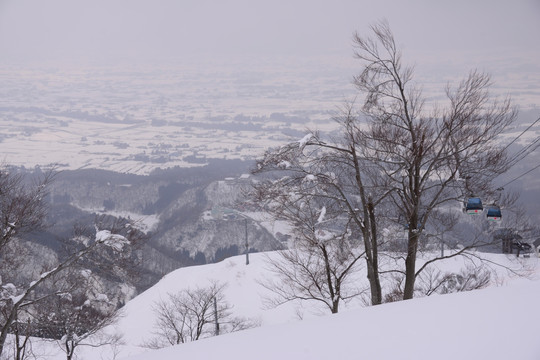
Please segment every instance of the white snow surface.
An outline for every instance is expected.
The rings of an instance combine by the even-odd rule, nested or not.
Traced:
[[[310,359],[449,359],[540,359],[540,344],[537,340],[540,313],[537,308],[540,297],[540,282],[538,278],[538,258],[519,259],[528,263],[530,275],[527,279],[513,277],[501,271],[497,282],[500,286],[464,293],[434,296],[371,307],[362,307],[353,304],[336,315],[314,311],[311,303],[285,305],[276,309],[264,309],[264,296],[269,294],[257,281],[269,275],[265,268],[265,254],[252,254],[250,264],[246,267],[243,256],[234,257],[217,264],[180,269],[166,276],[158,284],[130,302],[126,307],[126,315],[118,325],[128,344],[137,345],[148,335],[153,323],[152,302],[170,292],[196,285],[200,286],[213,279],[227,282],[226,298],[234,306],[233,313],[259,319],[263,325],[259,328],[220,336],[160,350],[146,350],[142,354],[124,357],[133,360],[156,359],[164,360],[184,358],[191,359]],[[458,270],[464,263],[453,258],[442,268]],[[493,259],[511,265],[516,259],[502,255],[490,255]],[[304,320],[298,320],[297,310],[303,311]],[[142,349],[130,349],[134,352]]]
[[[161,281],[129,302],[124,309],[124,315],[112,330],[123,333],[126,345],[121,347],[116,359],[138,360],[215,359],[293,359],[297,360],[330,359],[505,359],[540,360],[540,344],[538,340],[540,285],[539,258],[533,254],[530,259],[498,254],[486,255],[490,261],[496,261],[512,268],[525,263],[527,277],[517,277],[499,268],[491,286],[486,289],[462,293],[427,297],[370,307],[364,307],[357,301],[340,308],[340,314],[333,315],[310,302],[290,303],[270,309],[264,306],[264,298],[270,294],[259,281],[273,275],[266,269],[267,256],[273,257],[276,253],[250,254],[250,265],[245,265],[245,256],[232,257],[216,264],[183,268],[166,275]],[[226,283],[225,298],[233,307],[233,314],[261,321],[261,327],[158,350],[150,350],[139,345],[152,337],[154,319],[153,308],[156,301],[182,289],[205,286],[214,280]],[[114,358],[106,348],[80,347],[79,357],[91,360]],[[463,260],[454,258],[441,263],[441,271],[458,271],[465,265]],[[64,356],[60,351],[56,357],[49,348],[50,359],[60,359]],[[365,275],[361,274],[358,279],[365,282]]]
[[[183,359],[251,359],[264,360],[287,359],[304,360],[325,359],[442,359],[512,359],[531,360],[540,358],[540,345],[538,341],[538,322],[540,318],[536,309],[540,293],[540,283],[521,282],[505,288],[496,288],[455,295],[439,296],[361,309],[285,325],[259,328],[244,332],[225,335],[144,354],[129,359],[135,360],[156,359],[164,360]]]

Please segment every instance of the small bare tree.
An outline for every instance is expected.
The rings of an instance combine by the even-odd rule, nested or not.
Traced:
[[[48,185],[52,182],[54,175],[52,171],[30,180],[16,169],[5,165],[0,168],[0,257],[4,269],[12,267],[16,260],[7,258],[7,254],[13,254],[12,250],[7,247],[17,247],[16,240],[20,236],[46,227],[45,218],[47,211],[47,206],[45,200]],[[1,316],[0,329],[0,355],[2,355],[7,335],[14,322],[18,321],[17,315],[22,299],[16,286],[11,283],[4,284],[0,281],[1,288],[0,293],[0,312]],[[22,356],[22,351],[17,343],[17,356]]]
[[[78,250],[73,252],[69,257],[60,262],[53,268],[44,272],[37,278],[26,286],[16,287],[12,284],[7,284],[2,287],[5,291],[0,292],[0,313],[2,316],[2,326],[0,336],[0,350],[3,350],[8,333],[12,331],[14,324],[17,320],[21,320],[20,314],[24,312],[29,312],[29,309],[37,305],[46,298],[50,297],[51,293],[40,294],[39,292],[44,285],[55,277],[70,269],[80,260],[90,253],[102,247],[111,247],[119,251],[129,244],[129,239],[117,234],[112,234],[107,230],[102,230],[97,232],[94,239],[79,239],[81,243]],[[91,320],[96,320],[96,324],[98,323],[97,318],[91,318]]]
[[[74,268],[52,279],[53,286],[56,290],[53,295],[48,296],[39,301],[39,305],[30,311],[34,320],[34,335],[49,339],[54,339],[65,353],[67,360],[71,360],[74,356],[77,348],[83,346],[101,347],[106,345],[115,346],[121,343],[121,336],[116,334],[104,334],[104,329],[117,321],[119,314],[116,304],[111,301],[106,294],[102,293],[98,279],[93,277],[91,270]]]
[[[13,359],[18,360],[23,360],[31,358],[32,350],[31,335],[32,337],[32,330],[33,326],[29,318],[25,321],[20,321],[16,320],[13,325],[12,336],[13,334],[13,345],[14,349]]]
[[[273,292],[274,297],[267,299],[269,305],[275,307],[294,300],[311,301],[317,301],[323,304],[332,313],[338,313],[340,304],[364,293],[361,289],[356,288],[349,278],[355,273],[357,260],[362,256],[355,256],[351,264],[351,259],[344,263],[340,263],[330,258],[331,248],[323,245],[319,247],[303,248],[295,247],[289,250],[281,250],[277,258],[267,258],[268,271],[277,275],[275,280],[268,279],[261,281],[261,285]]]
[[[368,159],[362,155],[361,133],[360,124],[351,103],[347,103],[335,118],[340,130],[340,135],[333,138],[325,137],[313,130],[302,139],[279,148],[266,151],[262,159],[258,160],[253,173],[266,175],[266,180],[261,181],[255,185],[254,198],[266,204],[266,210],[277,219],[283,219],[289,222],[299,234],[296,239],[302,239],[304,248],[311,242],[306,239],[311,238],[312,245],[319,245],[316,232],[322,225],[313,226],[319,216],[316,212],[324,206],[327,214],[334,219],[330,232],[342,237],[335,249],[340,249],[346,244],[349,250],[355,245],[357,250],[348,252],[349,257],[345,263],[355,266],[359,256],[365,260],[367,275],[370,286],[370,298],[373,305],[380,304],[382,300],[382,292],[379,274],[379,237],[378,226],[380,222],[375,209],[388,197],[389,192],[384,185],[385,179],[380,177]],[[309,209],[308,202],[312,207],[311,214],[303,209]],[[329,250],[319,247],[321,254]],[[335,280],[345,274],[335,274]],[[330,293],[330,298],[338,299]]]
[[[47,204],[45,199],[48,194],[48,187],[54,179],[54,173],[51,171],[30,179],[26,178],[23,174],[16,169],[3,165],[0,169],[0,255],[4,248],[18,236],[39,230],[45,227],[45,217],[47,213]]]
[[[276,297],[269,302],[275,306],[294,300],[313,300],[322,303],[333,313],[338,313],[340,302],[349,300],[361,293],[353,284],[350,276],[357,271],[364,254],[361,250],[361,237],[354,221],[344,213],[338,202],[330,198],[315,174],[298,172],[274,182],[266,182],[256,187],[259,197],[266,200],[266,209],[275,217],[292,225],[292,246],[287,250],[279,251],[277,257],[267,257],[268,270],[277,275],[277,279],[262,281],[262,285],[273,291]]]
[[[72,239],[72,246],[69,254],[41,273],[28,283],[20,284],[16,286],[12,283],[2,284],[0,295],[0,355],[2,354],[8,334],[13,332],[14,325],[27,320],[20,315],[33,313],[29,311],[52,293],[39,293],[48,282],[71,268],[93,253],[103,251],[119,254],[128,250],[130,245],[130,229],[124,229],[122,233],[114,233],[109,230],[96,228],[96,233],[91,237],[77,237]],[[29,213],[22,211],[18,212],[23,219],[19,220],[15,219],[7,221],[9,228],[5,229],[4,233],[10,233],[9,237],[4,237],[4,248],[10,241],[14,241],[17,224],[23,223],[25,214],[29,217]],[[27,195],[38,201],[42,200],[31,190]],[[9,218],[10,212],[2,214],[3,218]],[[16,209],[17,205],[1,209]],[[37,195],[41,195],[43,190],[39,191]],[[43,182],[38,188],[42,189]],[[41,205],[36,207],[41,210]],[[29,226],[28,231],[33,228]],[[27,203],[31,203],[27,198]]]
[[[166,299],[155,302],[154,311],[156,315],[155,336],[143,345],[152,348],[159,348],[193,341],[223,333],[242,330],[256,326],[257,324],[249,320],[231,316],[232,307],[226,302],[223,292],[225,285],[214,281],[207,287],[188,288],[178,292],[168,294]]]

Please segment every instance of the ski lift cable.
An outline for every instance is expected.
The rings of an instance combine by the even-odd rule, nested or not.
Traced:
[[[500,187],[500,188],[504,188],[505,187],[511,183],[519,179],[524,176],[540,167],[540,164],[538,164],[538,165],[522,174],[510,181]]]
[[[539,117],[530,125],[521,133],[508,144],[504,147],[502,151],[506,150],[506,149],[516,141],[526,132],[538,122],[540,121],[540,117]]]
[[[540,136],[537,136],[534,140],[522,149],[515,154],[514,157],[516,157],[521,153],[525,152],[530,148],[536,145],[540,140]]]
[[[517,153],[515,154],[510,158],[509,163],[511,167],[513,166],[522,160],[537,149],[540,145],[540,138],[539,136],[536,140]]]
[[[540,137],[537,137],[535,140],[512,156],[509,160],[508,164],[512,167],[522,160],[537,149],[540,145],[539,143]],[[539,117],[523,131],[508,144],[501,150],[504,151],[507,149],[525,133],[537,123],[540,121],[540,117]]]

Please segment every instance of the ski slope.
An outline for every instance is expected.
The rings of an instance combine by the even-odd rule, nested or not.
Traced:
[[[245,256],[236,256],[215,264],[182,268],[167,275],[154,286],[130,301],[123,309],[124,315],[114,327],[107,329],[109,333],[122,333],[125,344],[118,347],[78,347],[77,358],[86,360],[123,359],[129,360],[226,359],[293,359],[297,360],[332,359],[502,359],[540,360],[540,342],[538,336],[540,325],[540,273],[539,258],[534,255],[529,258],[517,258],[513,255],[483,254],[490,262],[496,262],[514,270],[498,267],[493,267],[492,285],[486,289],[447,295],[438,295],[369,307],[362,306],[360,300],[340,307],[340,313],[334,315],[312,302],[288,303],[277,308],[266,308],[265,299],[272,294],[259,283],[272,274],[267,271],[267,259],[277,255],[271,252],[264,254],[250,254],[250,265],[245,265]],[[153,310],[156,301],[185,288],[203,287],[213,281],[226,283],[225,298],[233,307],[234,316],[248,317],[261,323],[260,327],[158,350],[151,350],[141,345],[153,336],[155,315]],[[42,343],[34,339],[33,352],[41,357],[53,360],[66,358],[54,342]],[[463,258],[452,258],[440,263],[440,270],[458,272],[466,263]],[[365,281],[365,274],[359,274],[357,281]],[[518,271],[522,276],[516,276],[513,271]]]
[[[156,285],[127,304],[126,315],[117,326],[117,330],[123,332],[127,345],[119,358],[136,360],[153,359],[264,359],[436,359],[540,359],[540,343],[537,339],[540,320],[539,304],[540,296],[540,282],[538,278],[538,257],[520,258],[498,254],[486,255],[493,260],[515,269],[524,266],[526,277],[518,277],[499,267],[491,288],[464,293],[434,296],[371,307],[362,307],[357,303],[348,304],[339,314],[331,315],[309,302],[300,305],[292,303],[273,309],[264,308],[264,298],[272,295],[257,282],[269,276],[265,263],[267,257],[275,254],[251,254],[249,265],[245,266],[245,258],[241,256],[227,259],[220,263],[180,269],[167,275]],[[186,287],[203,286],[212,279],[227,283],[226,298],[233,305],[235,314],[260,319],[262,327],[198,341],[160,350],[147,350],[137,346],[152,334],[153,320],[152,304],[155,300]],[[440,265],[442,269],[458,271],[463,264],[463,259],[451,259]],[[298,318],[298,313],[304,318],[301,322]]]
[[[536,360],[540,358],[540,343],[538,339],[540,282],[519,281],[509,286],[456,294],[430,297],[360,309],[290,324],[263,327],[252,330],[220,336],[156,351],[128,358],[132,360],[221,359],[251,359],[264,360],[287,359],[303,360],[328,359],[437,359],[442,360],[449,359],[509,359]]]

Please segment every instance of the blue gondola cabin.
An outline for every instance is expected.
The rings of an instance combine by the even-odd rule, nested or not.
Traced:
[[[498,206],[494,206],[487,209],[487,219],[491,221],[501,221],[502,219],[502,214],[500,209]]]
[[[477,197],[473,197],[466,199],[468,200],[464,203],[465,211],[466,213],[470,215],[478,215],[482,214],[483,210],[483,207],[481,199]]]

